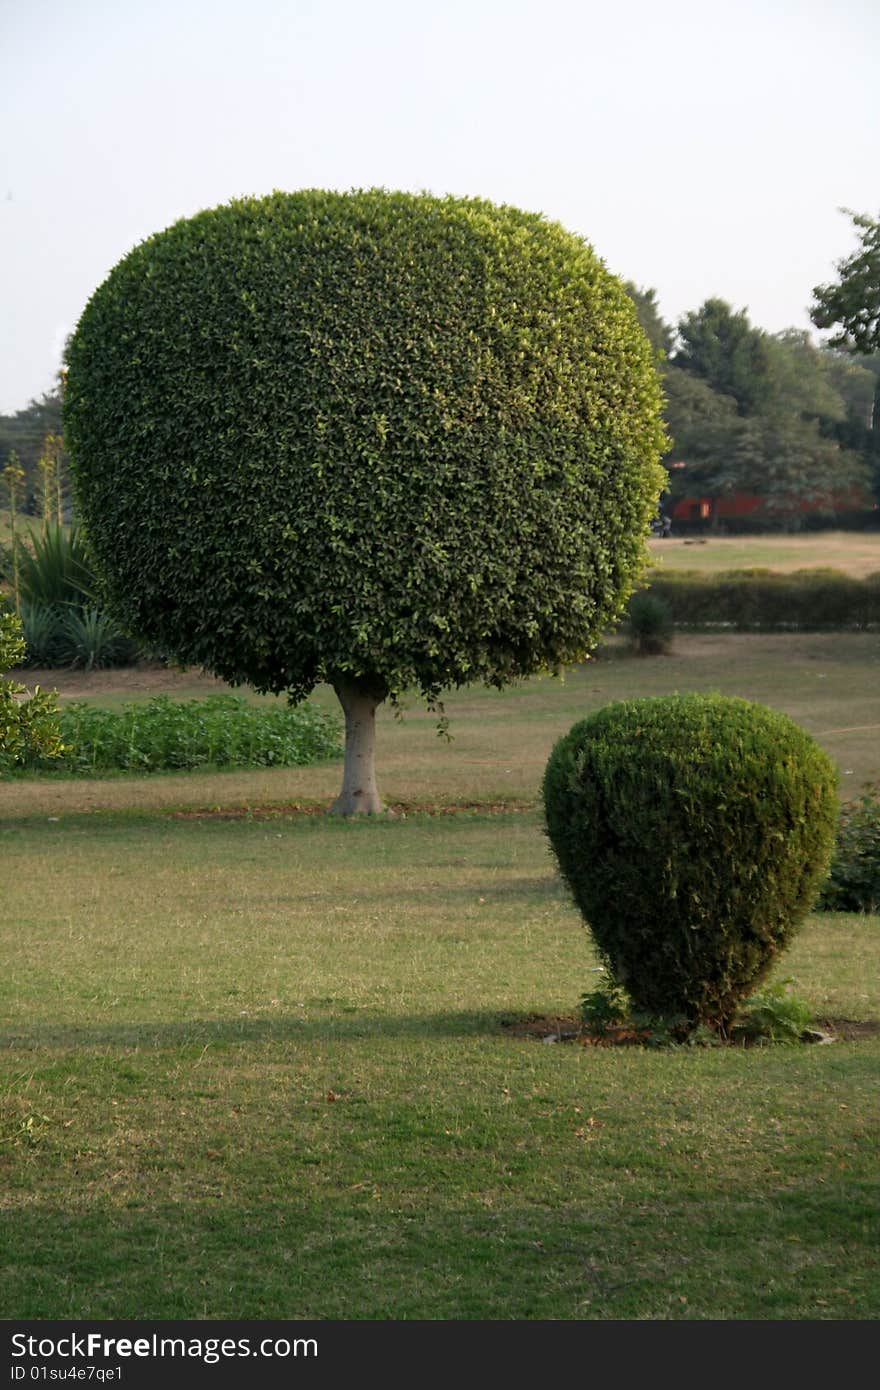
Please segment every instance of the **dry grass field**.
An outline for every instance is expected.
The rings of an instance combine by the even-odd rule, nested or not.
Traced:
[[[722,536],[715,538],[671,537],[663,540],[654,538],[648,541],[652,566],[666,570],[690,569],[714,572],[750,568],[764,568],[780,572],[814,568],[833,568],[858,579],[880,571],[880,530],[871,532],[859,531],[818,531],[788,535],[774,534],[754,536]]]

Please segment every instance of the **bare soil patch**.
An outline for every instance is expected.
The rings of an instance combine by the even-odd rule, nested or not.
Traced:
[[[56,689],[61,698],[73,700],[97,696],[128,696],[162,694],[188,697],[215,693],[231,689],[224,682],[196,668],[169,667],[159,663],[146,663],[134,666],[88,672],[81,670],[30,668],[16,673],[16,678],[27,684],[29,688],[39,684],[43,689]]]
[[[503,1019],[500,1026],[511,1037],[546,1043],[576,1043],[583,1046],[614,1047],[646,1045],[650,1039],[650,1031],[626,1025],[611,1027],[601,1033],[589,1029],[578,1016],[540,1015],[532,1014],[518,1019]],[[816,1021],[816,1029],[824,1036],[823,1041],[859,1041],[880,1036],[880,1021],[873,1020],[861,1021],[842,1018],[823,1018]],[[750,1045],[743,1037],[732,1037],[723,1045],[739,1047]]]

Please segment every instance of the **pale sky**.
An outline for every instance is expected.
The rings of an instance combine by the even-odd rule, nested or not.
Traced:
[[[857,245],[853,229],[838,208],[880,214],[880,4],[873,0],[397,0],[0,0],[0,413],[12,413],[51,386],[62,344],[95,289],[132,245],[180,218],[239,196],[281,189],[372,187],[473,195],[542,212],[588,240],[613,272],[655,290],[669,321],[719,295],[768,331],[807,326],[812,286],[834,277],[834,263]]]

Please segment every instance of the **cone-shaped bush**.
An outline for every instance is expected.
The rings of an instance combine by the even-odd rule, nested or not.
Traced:
[[[616,979],[625,986],[637,1008],[647,1013],[679,1018],[685,1032],[701,1023],[724,1031],[738,1004],[767,973],[813,902],[830,860],[836,817],[836,772],[829,758],[810,736],[783,714],[743,700],[715,695],[685,695],[610,704],[571,729],[554,747],[545,773],[544,795],[547,832],[563,875]]]

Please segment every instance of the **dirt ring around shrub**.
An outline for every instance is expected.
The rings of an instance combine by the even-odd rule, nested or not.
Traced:
[[[576,1016],[539,1015],[532,1014],[519,1018],[502,1018],[500,1027],[511,1037],[545,1043],[576,1043],[583,1046],[612,1047],[652,1045],[650,1030],[636,1028],[630,1025],[613,1026],[601,1033],[590,1029]],[[801,1041],[810,1044],[863,1041],[880,1036],[880,1021],[824,1017],[817,1020],[802,1036]],[[727,1040],[719,1040],[719,1045],[739,1048],[768,1045],[770,1040],[734,1034]]]

